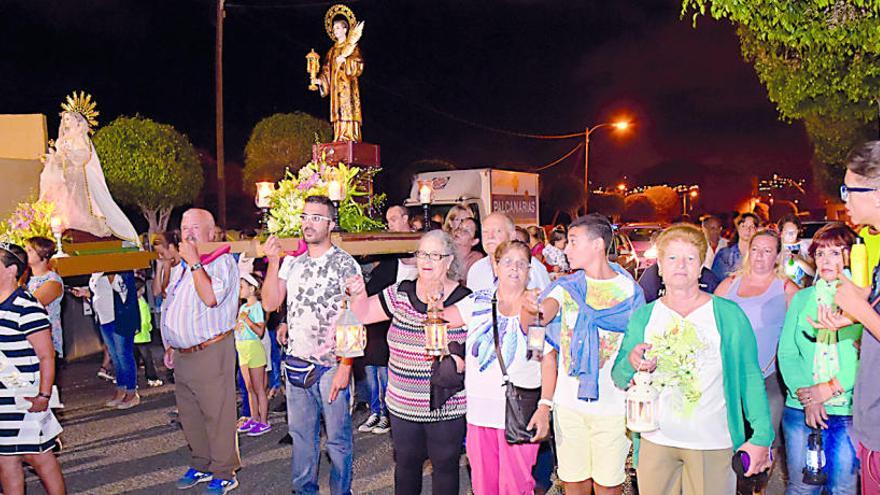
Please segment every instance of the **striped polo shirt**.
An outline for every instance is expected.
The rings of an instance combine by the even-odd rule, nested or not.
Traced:
[[[386,406],[396,417],[413,422],[437,422],[463,417],[466,412],[466,400],[465,391],[461,391],[448,399],[440,409],[430,410],[430,386],[433,358],[426,354],[424,326],[427,316],[427,306],[416,297],[414,281],[406,280],[386,288],[379,299],[385,311],[392,320],[387,335],[389,350],[388,373],[388,384],[386,392]],[[464,343],[467,336],[467,326],[449,327],[447,333],[448,341]],[[447,307],[454,304],[466,297],[471,291],[459,285],[443,303]]]
[[[4,301],[0,303],[0,350],[20,374],[21,380],[33,383],[39,380],[39,360],[33,347],[27,338],[36,332],[50,329],[51,325],[45,308],[28,292],[20,286]],[[54,444],[54,438],[46,442],[46,445],[33,445],[19,436],[25,413],[15,408],[15,392],[0,382],[0,454],[27,453],[43,452]]]

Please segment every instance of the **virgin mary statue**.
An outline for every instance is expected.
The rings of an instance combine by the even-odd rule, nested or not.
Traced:
[[[97,114],[90,96],[74,94],[73,98],[68,97],[67,104],[63,104],[57,142],[50,144],[48,152],[44,157],[44,168],[40,177],[40,200],[50,201],[55,204],[54,214],[60,221],[62,230],[72,229],[86,232],[97,237],[114,237],[139,245],[138,235],[132,224],[113,199],[109,191],[97,153],[89,137],[91,126],[96,125],[94,118]]]

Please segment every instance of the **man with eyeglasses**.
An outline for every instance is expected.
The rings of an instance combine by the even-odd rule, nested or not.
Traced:
[[[625,476],[625,462],[631,446],[626,434],[625,413],[625,392],[615,387],[611,377],[611,370],[620,347],[631,313],[645,304],[642,289],[624,268],[608,262],[607,249],[612,240],[613,232],[610,222],[600,214],[591,214],[577,218],[569,227],[565,253],[575,273],[559,279],[544,291],[540,305],[545,323],[549,323],[546,336],[547,343],[542,364],[542,391],[538,411],[549,416],[552,409],[559,466],[557,474],[564,483],[566,494],[587,494],[593,492],[599,495],[621,494]]]
[[[860,362],[853,397],[853,425],[851,435],[857,446],[857,453],[861,466],[862,495],[880,495],[880,400],[880,382],[876,377],[880,364],[880,280],[880,268],[874,267],[871,288],[859,288],[846,277],[841,275],[834,303],[841,309],[835,312],[820,305],[816,327],[836,330],[858,321],[864,326],[860,350]],[[847,170],[840,193],[852,222],[880,230],[880,141],[870,141],[852,151],[847,160]]]
[[[285,367],[288,371],[287,394],[288,429],[293,440],[292,459],[292,477],[293,491],[298,494],[318,494],[318,469],[320,461],[320,417],[323,416],[327,434],[326,446],[331,461],[330,494],[346,495],[351,493],[353,455],[349,385],[352,364],[350,358],[337,359],[334,327],[345,293],[345,280],[360,273],[360,267],[351,255],[331,243],[330,234],[335,225],[333,218],[333,203],[325,196],[311,196],[306,199],[301,217],[302,233],[308,252],[301,256],[287,256],[281,264],[281,245],[274,235],[268,239],[263,248],[268,264],[262,295],[264,310],[275,311],[286,297],[288,313],[286,333],[279,327],[278,336],[279,343],[286,346]],[[310,369],[316,380],[291,380],[291,369]]]

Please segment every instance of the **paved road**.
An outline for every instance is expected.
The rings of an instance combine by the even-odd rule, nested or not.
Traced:
[[[64,450],[60,458],[70,494],[180,494],[174,487],[174,481],[187,469],[189,456],[183,433],[169,422],[168,413],[174,410],[173,384],[147,389],[140,370],[142,403],[138,407],[125,411],[107,409],[102,405],[112,395],[113,385],[94,377],[98,367],[97,360],[69,364],[62,370],[60,380],[62,399],[66,407],[60,415],[64,431],[63,436]],[[270,419],[275,430],[259,438],[239,437],[243,466],[238,475],[241,487],[233,493],[248,494],[282,494],[290,492],[290,446],[277,444],[287,429],[285,413],[272,413]],[[389,436],[355,431],[355,447],[353,492],[359,494],[393,494],[393,469]],[[321,493],[328,493],[329,463],[324,455],[321,468]],[[34,474],[28,475],[28,494],[45,494]],[[782,485],[777,475],[767,494],[782,494]],[[466,493],[468,481],[466,473],[462,468],[462,493]],[[430,494],[430,472],[427,468],[424,489]],[[356,426],[366,413],[359,412],[354,420]]]

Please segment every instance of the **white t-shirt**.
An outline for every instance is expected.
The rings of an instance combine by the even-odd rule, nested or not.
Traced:
[[[340,311],[346,279],[361,273],[360,266],[349,254],[334,245],[320,257],[312,258],[306,253],[300,256],[286,256],[279,270],[279,278],[285,281],[287,290],[288,318],[288,343],[286,352],[291,355],[310,362],[331,367],[336,364],[335,330],[334,326]]]
[[[414,264],[407,264],[399,259],[397,272],[396,283],[406,280],[416,280],[418,273],[418,267]]]
[[[714,260],[715,254],[721,249],[728,246],[728,240],[722,237],[720,238],[716,249],[713,250],[710,244],[707,243],[707,251],[705,260],[703,266],[711,270]]]
[[[726,402],[724,394],[721,352],[721,340],[711,300],[683,318],[659,300],[655,304],[645,331],[645,343],[657,343],[657,339],[675,330],[680,332],[695,329],[700,343],[699,349],[695,352],[693,365],[696,370],[696,389],[700,394],[695,406],[688,412],[684,410],[683,396],[679,385],[674,383],[667,386],[662,386],[671,380],[669,371],[659,367],[653,374],[654,386],[660,386],[660,428],[654,432],[642,433],[643,437],[656,444],[678,448],[700,450],[716,450],[729,448],[733,446],[728,427]]]
[[[625,415],[625,404],[626,392],[616,387],[611,377],[611,370],[620,348],[624,333],[599,329],[600,349],[600,365],[598,379],[599,398],[594,401],[586,401],[578,398],[579,381],[577,377],[569,375],[571,359],[570,344],[578,313],[578,304],[565,289],[558,285],[548,296],[557,301],[560,307],[562,326],[560,333],[560,347],[557,357],[558,365],[556,386],[554,397],[554,404],[585,414],[606,416]],[[587,305],[598,310],[610,308],[631,297],[635,290],[634,281],[623,275],[618,275],[612,279],[602,280],[587,277]],[[552,348],[548,343],[544,352],[551,352]]]
[[[494,290],[496,285],[496,277],[493,271],[489,257],[484,257],[473,264],[467,275],[467,286],[471,291],[490,290]],[[530,264],[528,288],[531,289],[535,288],[543,290],[550,284],[550,280],[549,275],[545,267],[536,258],[532,257]]]
[[[492,323],[492,311],[491,300],[494,290],[473,293],[456,304],[467,326],[465,388],[467,392],[467,423],[477,426],[504,429],[505,425],[505,390],[501,370],[496,356]],[[528,360],[526,355],[527,339],[520,326],[519,315],[509,317],[498,312],[498,330],[501,343],[501,349],[511,382],[518,387],[537,388],[541,387],[541,368],[540,361]]]
[[[92,294],[92,305],[98,317],[98,322],[103,325],[115,322],[114,301],[114,291],[119,292],[123,302],[126,296],[121,276],[114,277],[114,281],[111,283],[108,277],[101,272],[90,275],[89,287]]]

